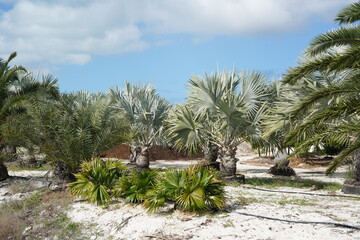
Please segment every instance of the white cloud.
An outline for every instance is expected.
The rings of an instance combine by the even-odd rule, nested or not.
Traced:
[[[0,55],[5,56],[14,51],[18,51],[19,55],[17,61],[23,63],[33,62],[59,64],[85,64],[90,61],[93,56],[100,55],[120,54],[132,51],[142,51],[150,46],[160,44],[145,41],[146,37],[156,35],[163,37],[159,42],[167,42],[166,34],[189,34],[195,39],[205,39],[212,36],[221,35],[243,36],[293,32],[306,26],[312,18],[333,18],[338,10],[353,1],[335,0],[148,0],[48,0],[28,0],[4,1],[0,0],[3,4],[12,4],[12,9],[0,12]]]

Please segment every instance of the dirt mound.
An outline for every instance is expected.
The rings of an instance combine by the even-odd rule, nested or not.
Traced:
[[[155,146],[150,148],[150,161],[161,160],[192,160],[197,159],[203,157],[200,154],[196,156],[190,156],[187,154],[183,152],[178,152],[177,150],[170,148],[164,148],[159,146]],[[128,159],[130,151],[130,146],[126,144],[122,144],[120,145],[112,148],[108,150],[103,152],[101,155],[103,157],[113,158]]]

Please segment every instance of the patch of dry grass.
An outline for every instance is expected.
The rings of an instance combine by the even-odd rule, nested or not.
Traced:
[[[20,239],[21,237],[21,231],[25,228],[26,224],[26,221],[22,219],[21,213],[11,213],[7,211],[5,210],[7,209],[0,209],[0,239]]]
[[[74,223],[67,217],[66,212],[72,200],[72,198],[68,191],[51,192],[46,189],[32,192],[31,196],[18,200],[13,200],[5,202],[0,205],[0,239],[53,239],[57,237],[59,239],[80,239],[80,224]]]

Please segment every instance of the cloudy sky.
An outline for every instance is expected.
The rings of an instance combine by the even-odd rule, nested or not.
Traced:
[[[314,36],[337,27],[332,21],[339,10],[353,1],[347,0],[0,0],[0,56],[6,58],[11,52],[16,51],[18,55],[14,63],[23,65],[36,72],[50,73],[59,79],[61,90],[69,92],[78,90],[99,91],[107,91],[110,87],[123,86],[125,80],[136,83],[149,83],[157,88],[160,94],[174,103],[183,101],[186,93],[185,85],[192,75],[214,72],[218,69],[230,69],[245,70],[252,69],[260,71],[269,76],[269,79],[277,79],[291,66],[295,65],[301,53]]]

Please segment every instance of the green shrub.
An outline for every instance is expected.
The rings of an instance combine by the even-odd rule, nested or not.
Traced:
[[[193,166],[183,170],[174,169],[166,171],[162,177],[157,180],[155,188],[146,195],[145,206],[148,207],[149,211],[156,211],[168,201],[172,201],[175,202],[175,208],[179,208],[186,211],[197,211],[213,209],[219,210],[224,206],[225,198],[224,183],[217,179],[217,175],[213,170],[199,166]]]
[[[81,166],[81,173],[75,174],[76,180],[75,182],[69,184],[70,189],[72,194],[80,196],[87,199],[90,202],[95,202],[99,205],[103,205],[109,202],[113,195],[113,189],[117,182],[120,177],[122,176],[123,172],[126,168],[121,161],[114,160],[110,160],[104,161],[98,158],[94,158],[89,162],[84,162]]]
[[[140,203],[145,200],[145,196],[149,190],[153,189],[155,184],[155,180],[158,174],[157,170],[145,170],[141,171],[133,170],[128,174],[122,176],[116,186],[115,196],[125,198],[125,201],[131,203]]]

